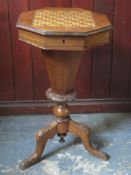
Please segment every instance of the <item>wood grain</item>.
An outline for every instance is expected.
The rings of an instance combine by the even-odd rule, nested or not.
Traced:
[[[39,34],[21,29],[17,29],[20,31],[18,31],[19,39],[25,42],[34,46],[42,49],[43,50],[72,50],[77,51],[81,50],[81,51],[85,50],[89,50],[89,49],[109,43],[110,39],[109,31],[101,32],[97,34],[92,35],[87,37],[65,36],[54,36],[46,37],[48,36],[43,36]]]
[[[79,51],[43,51],[43,54],[46,56],[45,61],[47,67],[49,78],[51,85],[52,90],[58,94],[62,94],[63,95],[72,93],[74,90],[74,84],[77,73],[82,55],[83,55],[83,52]]]
[[[0,49],[0,100],[13,100],[14,98],[14,94],[13,79],[12,58],[11,47],[10,38],[10,34],[8,12],[8,4],[7,0],[0,0],[0,42],[1,40]]]
[[[40,157],[42,154],[46,144],[49,138],[50,139],[51,139],[56,135],[57,131],[57,124],[54,120],[53,122],[49,124],[46,128],[41,128],[36,134],[36,146],[33,154],[26,159],[21,162],[20,165],[20,169],[24,170],[24,169],[28,168],[33,165],[39,161]]]
[[[45,0],[47,1],[39,0],[28,0],[30,5],[30,9],[32,10],[35,9],[39,9],[45,7],[50,7],[51,5],[51,0]]]
[[[72,5],[72,0],[53,0],[53,6],[62,7],[71,7]]]
[[[78,99],[74,102],[71,103],[71,113],[75,113],[73,114],[80,113],[78,114],[85,113],[94,113],[120,112],[131,112],[131,99],[127,99],[127,98],[119,100],[119,98],[117,99],[98,99],[78,100]],[[19,116],[20,115],[25,115],[25,117],[29,114],[52,114],[52,108],[54,104],[53,102],[46,100],[35,100],[29,101],[29,100],[27,101],[5,101],[0,102],[0,116],[4,116],[3,117],[7,115],[10,116],[15,115]]]
[[[92,9],[93,7],[93,1],[91,0],[72,0],[72,7],[78,7],[86,9]]]
[[[112,52],[112,34],[110,38],[111,39],[110,44],[109,44],[105,46],[94,49],[93,54],[93,58],[92,75],[92,90],[91,95],[92,93],[92,98],[99,98],[106,97],[106,98],[110,96],[110,86],[111,70]],[[94,11],[96,11],[107,15],[113,25],[113,9],[114,7],[113,0],[94,0]]]
[[[83,124],[80,124],[76,122],[71,120],[69,123],[69,132],[70,132],[76,136],[80,137],[81,140],[86,150],[92,155],[96,157],[104,160],[108,160],[109,158],[109,157],[106,153],[102,152],[95,148],[91,145],[90,136],[90,128]]]
[[[131,29],[130,20],[130,0],[121,0],[123,1],[116,0],[112,2],[112,0],[94,0],[94,4],[92,0],[72,0],[72,7],[80,7],[88,9],[93,9],[94,5],[94,11],[98,11],[107,14],[111,21],[114,17],[114,29],[113,42],[111,47],[113,46],[113,52],[113,56],[111,60],[110,57],[111,53],[108,51],[112,49],[110,46],[104,46],[104,48],[99,48],[95,50],[94,55],[94,60],[90,60],[91,52],[89,52],[88,58],[86,52],[83,60],[82,60],[78,78],[77,79],[77,91],[79,95],[79,98],[83,98],[86,99],[90,97],[94,98],[97,97],[101,98],[110,97],[124,97],[128,98],[131,94],[131,82],[130,43],[130,33]],[[20,1],[12,0],[0,0],[1,9],[0,10],[2,14],[0,20],[1,25],[0,32],[0,38],[3,43],[4,40],[4,45],[0,45],[0,62],[1,60],[0,69],[0,100],[21,100],[25,99],[29,100],[33,99],[45,99],[44,91],[49,87],[47,77],[47,73],[45,69],[45,65],[41,55],[41,51],[33,47],[31,54],[30,47],[17,40],[17,35],[16,31],[15,24],[17,17],[22,11],[26,11],[30,8],[33,9],[50,6],[63,6],[70,7],[70,1],[60,0],[55,1],[51,0],[45,0],[47,1],[39,0],[18,0]],[[125,110],[125,105],[121,103],[121,109]],[[116,108],[112,100],[112,104],[114,105],[115,111],[120,110],[120,108]],[[105,109],[108,111],[107,108],[111,111],[113,110],[113,105],[110,110],[109,106]],[[96,111],[96,107],[92,107],[91,111]],[[11,110],[12,113],[14,109],[8,109],[5,113]],[[14,76],[13,77],[12,68],[13,67]],[[20,111],[15,108],[16,112]],[[12,63],[11,57],[14,59]],[[14,81],[14,88],[13,85],[13,79]],[[7,33],[4,35],[1,33]],[[15,90],[15,96],[13,95]],[[90,95],[92,90],[92,96]],[[32,97],[34,92],[34,98]],[[11,35],[11,41],[10,38],[10,33]],[[22,112],[22,109],[19,110]]]
[[[78,74],[76,84],[76,89],[78,94],[78,98],[90,98],[91,96],[91,77],[92,63],[91,56],[92,58],[92,53],[91,51],[87,51],[83,53],[85,54],[84,55],[81,61],[80,68],[78,72]],[[93,1],[91,0],[80,0],[82,1],[76,0],[72,0],[72,7],[78,7],[87,9],[91,10],[93,7]]]
[[[131,35],[131,26],[130,24],[131,14],[130,10],[131,2],[130,0],[120,0],[122,1],[116,0],[115,3],[114,25],[114,39],[113,50],[114,56],[113,54],[112,73],[111,96],[114,97],[129,97],[129,90],[131,87],[129,87],[130,82],[129,82],[131,75],[130,73],[131,69],[131,39],[130,41]]]
[[[29,4],[28,0],[16,1],[18,0],[9,0],[9,10],[10,22],[11,40],[13,57],[14,81],[15,95],[15,99],[18,100],[33,99],[33,95],[32,76],[32,66],[31,53],[30,46],[27,45],[19,41],[18,40],[17,32],[16,27],[15,27],[18,16],[22,11],[25,11],[29,9]]]
[[[44,60],[41,50],[37,48],[32,46],[32,50],[31,48],[32,54],[33,71],[33,84],[34,94],[34,98],[35,100],[42,99],[46,99],[45,94],[45,92],[49,86],[49,84],[47,72],[44,62]],[[30,8],[31,10],[44,7],[50,7],[51,5],[51,4],[50,0],[42,1],[34,0],[30,0]]]

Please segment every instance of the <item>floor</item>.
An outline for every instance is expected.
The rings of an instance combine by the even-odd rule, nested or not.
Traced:
[[[33,152],[35,143],[34,134],[38,129],[44,126],[51,121],[52,121],[53,117],[52,115],[45,115],[47,116],[38,115],[18,116],[0,117],[0,175],[131,175],[131,113],[119,113],[115,114],[113,113],[111,114],[90,114],[72,115],[72,119],[82,123],[88,124],[92,129],[92,135],[91,137],[93,145],[103,151],[108,153],[111,156],[109,161],[102,161],[89,155],[84,148],[79,139],[70,134],[66,138],[66,143],[62,144],[58,142],[59,138],[57,136],[52,140],[47,143],[45,151],[42,158],[41,162],[28,169],[23,171],[19,169],[18,164],[23,159],[28,155]]]

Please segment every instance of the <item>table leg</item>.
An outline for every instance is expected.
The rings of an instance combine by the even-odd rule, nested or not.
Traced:
[[[71,132],[71,133],[80,137],[86,150],[92,155],[96,157],[104,160],[108,160],[109,159],[109,155],[96,149],[95,147],[94,149],[90,142],[90,128],[89,128],[83,124],[80,124],[71,120],[70,119],[69,126],[69,132]]]
[[[57,132],[57,124],[55,121],[51,123],[45,128],[40,129],[36,134],[36,147],[34,153],[26,159],[24,160],[20,163],[20,169],[24,170],[24,169],[28,168],[38,162],[40,157],[42,154],[45,146],[48,140],[48,139],[52,139],[55,135]]]

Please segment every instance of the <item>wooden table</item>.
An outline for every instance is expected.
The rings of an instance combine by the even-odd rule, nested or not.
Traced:
[[[44,149],[45,145],[48,140],[53,138],[57,134],[60,138],[60,142],[64,142],[64,138],[68,132],[80,137],[87,151],[94,156],[104,160],[106,160],[110,157],[107,154],[100,151],[93,147],[90,142],[90,131],[89,127],[71,120],[70,115],[70,111],[68,103],[76,99],[76,93],[74,89],[74,84],[77,73],[82,56],[84,50],[90,49],[98,46],[103,45],[109,42],[110,35],[111,25],[106,16],[102,14],[95,13],[87,10],[76,8],[43,8],[45,9],[40,9],[26,12],[22,13],[18,19],[17,24],[19,39],[27,43],[35,46],[41,49],[43,54],[43,58],[45,61],[51,86],[46,92],[47,98],[57,102],[53,109],[53,113],[56,119],[45,128],[40,129],[36,134],[36,147],[34,153],[28,158],[20,163],[20,168],[25,169],[38,162],[41,155]]]

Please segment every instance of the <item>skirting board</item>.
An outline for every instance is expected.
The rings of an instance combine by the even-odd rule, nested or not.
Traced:
[[[120,99],[114,98],[110,99],[77,99],[76,101],[69,104],[70,105],[71,113],[94,113],[113,112],[131,112],[131,98],[127,98],[123,99],[123,98]],[[34,100],[32,101],[0,101],[0,116],[10,115],[14,115],[33,114],[52,114],[52,108],[54,104],[53,102],[46,100]]]

